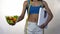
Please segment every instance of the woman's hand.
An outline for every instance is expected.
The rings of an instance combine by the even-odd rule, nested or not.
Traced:
[[[49,24],[45,23],[40,26],[39,27],[43,29],[44,28]]]

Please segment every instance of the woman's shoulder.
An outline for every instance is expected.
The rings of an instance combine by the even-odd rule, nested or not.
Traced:
[[[46,5],[47,5],[47,2],[46,1],[42,1],[43,4]]]
[[[28,1],[24,1],[23,5],[26,5],[24,6],[28,5]]]
[[[24,1],[24,3],[28,3],[28,1]]]

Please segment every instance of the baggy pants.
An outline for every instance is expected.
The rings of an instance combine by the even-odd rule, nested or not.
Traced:
[[[26,29],[25,27],[24,34],[42,34],[43,33],[43,29],[39,28],[36,24],[37,23],[31,22],[28,21],[28,24]]]

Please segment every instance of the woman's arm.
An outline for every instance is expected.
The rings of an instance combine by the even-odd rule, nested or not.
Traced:
[[[47,26],[48,23],[52,20],[53,16],[52,12],[51,11],[48,6],[48,4],[44,1],[43,0],[43,5],[44,5],[46,10],[48,14],[48,17],[45,23],[40,26],[41,28],[45,28],[43,27]]]
[[[24,1],[22,13],[19,17],[17,21],[18,22],[22,20],[24,18],[26,10],[27,4],[28,4],[27,1]]]
[[[52,20],[53,16],[52,12],[51,11],[48,6],[48,5],[44,0],[43,3],[48,14],[48,18],[46,22],[47,23],[48,23]]]

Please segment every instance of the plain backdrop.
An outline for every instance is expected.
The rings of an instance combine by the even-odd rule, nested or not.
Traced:
[[[27,12],[25,15],[25,18],[21,21],[15,24],[17,25],[13,26],[9,25],[6,21],[5,16],[12,16],[16,15],[20,16],[22,11],[23,6],[23,2],[26,0],[0,0],[0,34],[24,34],[24,28],[27,16]],[[45,29],[45,34],[60,34],[60,0],[45,0],[47,3],[49,7],[52,12],[54,17],[53,18],[49,24],[48,25],[48,29]]]

